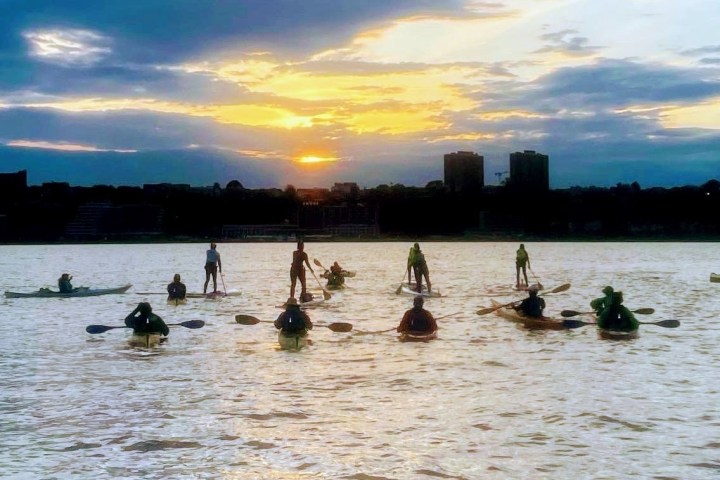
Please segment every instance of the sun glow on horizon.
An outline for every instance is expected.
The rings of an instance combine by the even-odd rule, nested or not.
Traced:
[[[331,157],[312,155],[305,155],[307,156],[302,156],[298,159],[298,163],[307,164],[333,163],[339,161],[339,158],[335,157]]]

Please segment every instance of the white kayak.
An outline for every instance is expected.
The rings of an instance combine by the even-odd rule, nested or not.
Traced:
[[[187,297],[182,299],[167,299],[167,304],[170,305],[175,306],[186,305],[188,300],[187,301]]]
[[[401,284],[400,293],[402,294],[415,296],[419,295],[425,297],[435,298],[443,296],[438,290],[427,291],[427,286],[423,284],[421,292],[417,292],[417,288],[415,283],[409,284],[405,282]]]
[[[287,333],[280,331],[278,334],[278,342],[282,350],[298,350],[310,344],[311,343],[307,332],[299,333]]]
[[[437,330],[433,331],[424,333],[416,332],[405,332],[400,334],[398,338],[399,342],[427,342],[437,338]]]
[[[35,292],[25,293],[10,292],[6,290],[5,295],[6,298],[62,298],[85,297],[124,293],[133,285],[129,284],[124,286],[112,288],[96,289],[81,287],[72,292],[67,293],[63,293],[44,288]]]
[[[168,338],[159,333],[153,333],[141,334],[133,333],[128,341],[130,346],[134,347],[145,348],[149,348],[157,346]]]

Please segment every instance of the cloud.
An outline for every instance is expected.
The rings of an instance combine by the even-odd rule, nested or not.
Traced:
[[[108,39],[101,35],[90,30],[74,29],[48,29],[46,30],[31,30],[23,32],[23,36],[29,43],[31,56],[43,61],[71,67],[84,66],[95,64],[111,53]]]
[[[585,37],[577,36],[577,30],[564,30],[557,32],[544,34],[540,36],[541,40],[547,42],[545,46],[535,51],[535,53],[554,53],[565,56],[572,57],[588,57],[593,56],[599,52],[603,47],[587,45],[589,40]]]

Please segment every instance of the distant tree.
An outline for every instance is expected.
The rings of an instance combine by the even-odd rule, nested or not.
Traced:
[[[425,187],[427,189],[443,189],[444,187],[444,182],[441,180],[435,180],[427,183]]]
[[[243,185],[237,180],[231,180],[226,186],[227,191],[228,190],[240,190],[244,189]]]

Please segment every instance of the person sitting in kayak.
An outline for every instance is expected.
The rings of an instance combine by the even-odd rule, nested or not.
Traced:
[[[186,296],[186,286],[181,282],[181,278],[179,274],[175,274],[173,278],[173,283],[168,284],[167,288],[168,294],[168,300],[184,300]]]
[[[413,247],[411,248],[408,260],[408,277],[410,282],[410,267],[412,267],[416,282],[416,289],[419,294],[422,290],[422,280],[424,275],[428,287],[428,291],[431,292],[431,283],[429,277],[429,272],[425,258],[420,248],[418,243],[415,243]]]
[[[344,276],[342,272],[342,267],[337,263],[339,262],[335,262],[330,268],[327,285],[331,287],[339,287],[344,285]]]
[[[541,297],[538,296],[538,289],[535,285],[528,287],[528,297],[522,301],[519,305],[512,307],[517,311],[528,317],[541,318],[543,315],[543,311],[545,307],[545,300]]]
[[[157,315],[152,313],[152,308],[150,304],[146,302],[141,302],[125,319],[125,325],[133,329],[133,333],[138,334],[157,333],[166,336],[169,334],[169,328],[165,323],[162,318]]]
[[[64,272],[58,280],[58,287],[60,293],[71,293],[78,290],[78,289],[72,287],[71,280],[73,277]]]
[[[423,308],[424,300],[422,296],[416,296],[413,301],[413,308],[406,311],[399,325],[396,330],[399,333],[408,333],[417,335],[428,334],[436,331],[438,327],[433,315],[428,311]]]
[[[524,244],[520,244],[519,248],[516,253],[516,287],[526,286],[529,284],[528,281],[526,268],[529,268],[530,266],[529,256],[525,248]],[[521,269],[524,279],[524,284],[520,284],[520,273]]]
[[[599,314],[597,318],[597,323],[598,327],[605,330],[624,331],[636,331],[639,327],[639,323],[631,311],[622,305],[623,301],[623,296],[622,292],[613,292],[611,298],[610,304],[603,310]]]
[[[306,335],[308,330],[312,330],[313,326],[309,317],[305,312],[301,310],[296,299],[293,297],[289,297],[285,305],[285,311],[280,314],[274,323],[274,326],[283,333],[292,334]]]
[[[221,258],[219,253],[216,249],[216,243],[212,242],[209,249],[206,252],[206,262],[205,266],[206,278],[203,293],[207,293],[207,289],[210,278],[212,275],[213,285],[213,293],[217,293],[217,275],[219,271],[222,274]]]
[[[612,296],[614,291],[612,286],[607,286],[602,289],[602,291],[605,296],[600,298],[595,299],[590,302],[590,306],[596,314],[600,314],[603,310],[610,306],[612,302]]]
[[[290,297],[295,297],[295,292],[297,280],[299,279],[301,284],[301,300],[303,303],[307,292],[305,271],[304,264],[314,273],[314,272],[309,262],[308,256],[306,252],[304,252],[304,243],[301,239],[297,244],[297,250],[293,252],[293,257],[290,272],[291,284]]]

